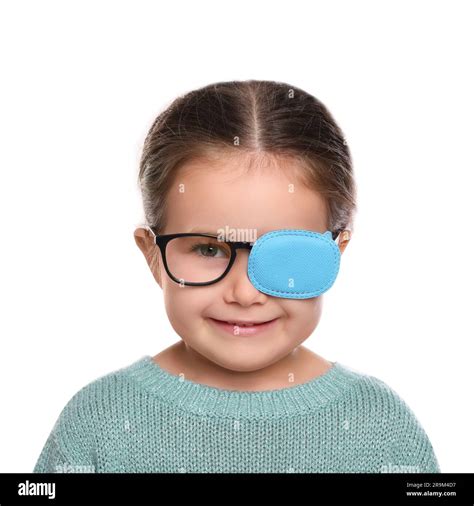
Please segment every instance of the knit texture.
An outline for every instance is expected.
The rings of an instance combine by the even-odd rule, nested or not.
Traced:
[[[41,452],[33,472],[104,472],[209,473],[354,472],[380,473],[389,472],[440,472],[438,462],[427,435],[412,411],[396,392],[379,379],[354,370],[338,362],[323,374],[304,383],[277,390],[257,391],[226,390],[194,382],[166,371],[153,361],[152,356],[146,355],[131,364],[101,377],[85,386],[72,397],[61,412]]]

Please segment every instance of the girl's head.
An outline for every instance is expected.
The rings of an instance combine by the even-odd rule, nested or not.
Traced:
[[[298,88],[284,83],[251,80],[216,83],[178,97],[154,122],[146,138],[140,163],[139,182],[143,198],[146,223],[157,234],[203,232],[217,235],[219,230],[256,230],[258,237],[267,232],[284,228],[309,230],[322,233],[329,230],[343,252],[351,235],[340,232],[352,230],[356,204],[356,189],[349,150],[340,129],[324,105],[314,97]],[[232,269],[221,281],[207,286],[182,286],[171,279],[166,273],[159,249],[147,229],[140,227],[135,230],[135,240],[144,255],[157,282],[163,290],[166,310],[172,326],[190,348],[219,366],[236,371],[254,371],[270,365],[286,356],[310,336],[320,320],[323,296],[299,300],[279,298],[264,294],[253,286],[247,275],[248,250],[239,249]],[[261,322],[277,319],[271,329],[253,337],[227,334],[216,327],[212,320]]]

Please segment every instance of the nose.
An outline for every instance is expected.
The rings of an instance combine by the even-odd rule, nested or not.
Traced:
[[[236,250],[236,257],[231,269],[224,280],[226,283],[226,301],[229,302],[234,301],[244,306],[249,305],[255,302],[264,301],[268,296],[254,287],[248,276],[248,260],[251,248],[247,245]]]

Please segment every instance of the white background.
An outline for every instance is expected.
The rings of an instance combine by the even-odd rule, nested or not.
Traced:
[[[178,95],[219,80],[272,79],[300,87],[324,101],[346,135],[353,157],[359,197],[354,236],[343,256],[339,278],[325,297],[322,321],[305,344],[321,355],[382,379],[408,402],[429,436],[443,472],[474,472],[474,447],[472,291],[473,285],[473,130],[474,104],[472,2],[283,1],[194,2],[52,1],[0,2],[1,93],[0,98],[0,298],[0,472],[30,472],[62,408],[80,387],[147,354],[153,355],[179,339],[167,320],[161,292],[133,238],[133,229],[144,221],[136,179],[141,146],[155,116]]]

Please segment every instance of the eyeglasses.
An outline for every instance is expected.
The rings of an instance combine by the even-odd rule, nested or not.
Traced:
[[[204,286],[216,283],[225,277],[232,267],[236,258],[238,249],[246,249],[250,251],[253,246],[253,242],[239,241],[225,241],[212,234],[196,233],[183,233],[160,235],[156,234],[153,227],[145,227],[150,230],[154,237],[154,243],[159,247],[166,272],[173,281],[183,286]],[[338,236],[340,231],[332,233],[333,238]]]

